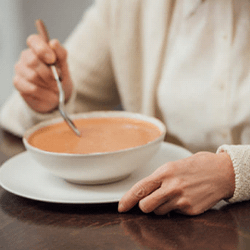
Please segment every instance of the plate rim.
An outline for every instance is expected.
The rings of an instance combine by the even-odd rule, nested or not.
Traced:
[[[24,192],[19,192],[19,191],[9,187],[4,184],[2,179],[1,178],[1,172],[2,172],[4,168],[10,168],[11,164],[10,162],[15,161],[17,157],[18,158],[24,155],[28,154],[28,151],[24,151],[10,158],[3,163],[0,167],[0,185],[4,190],[9,192],[20,197],[21,197],[37,201],[49,203],[66,204],[101,204],[114,203],[119,202],[120,198],[121,198],[120,195],[115,196],[117,197],[107,199],[107,198],[101,199],[103,198],[99,197],[98,200],[94,200],[88,199],[80,201],[81,200],[71,200],[55,199],[45,198],[37,196],[36,198],[35,196],[28,194],[24,194]],[[187,155],[184,158],[192,155],[192,153],[185,148],[182,147],[171,143],[166,142],[162,142],[162,144],[159,150],[165,150],[161,148],[163,148],[169,146],[176,149],[184,152],[182,153]],[[113,185],[116,183],[111,183],[109,184],[104,184],[107,185]],[[140,176],[140,178],[142,178],[146,177],[146,173],[144,176]],[[55,176],[54,176],[56,178],[60,178]]]

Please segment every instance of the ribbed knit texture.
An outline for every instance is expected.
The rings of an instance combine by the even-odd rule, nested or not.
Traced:
[[[250,199],[250,170],[249,172],[250,166],[250,146],[248,145],[223,145],[218,148],[217,153],[224,152],[228,153],[232,161],[234,169],[235,175],[235,189],[234,194],[232,198],[228,200],[231,203],[242,201]]]

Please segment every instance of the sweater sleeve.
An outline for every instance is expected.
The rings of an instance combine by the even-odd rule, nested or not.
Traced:
[[[108,0],[98,0],[84,16],[82,20],[71,34],[65,45],[68,52],[68,59],[69,69],[77,92],[76,103],[76,112],[84,112],[90,110],[105,110],[110,109],[116,106],[120,103],[119,95],[117,90],[116,81],[114,74],[114,67],[111,53],[110,44],[112,37],[111,25],[112,1]]]
[[[113,74],[109,45],[109,0],[99,0],[84,14],[82,19],[65,43],[65,46],[68,52],[68,64],[74,86],[72,95],[66,106],[68,113],[85,112],[95,110],[104,110],[110,109],[119,104],[119,96],[117,91]],[[16,90],[1,108],[0,113],[0,126],[6,130],[18,136],[22,136],[27,129],[39,122],[59,116],[59,112],[55,111],[47,114],[38,113],[32,110],[26,103],[18,92]]]
[[[238,202],[246,200],[250,200],[250,145],[223,145],[218,148],[217,153],[224,152],[228,153],[232,161],[234,169],[235,177],[235,189],[233,197],[227,201],[231,203]]]
[[[1,108],[0,113],[0,125],[2,128],[19,137],[22,137],[26,130],[32,126],[42,121],[61,116],[58,110],[48,113],[44,114],[36,112],[29,107],[21,96],[18,91],[14,91]],[[74,89],[73,92],[69,100],[65,106],[66,110],[69,114],[73,113],[74,107],[75,96],[77,96]]]

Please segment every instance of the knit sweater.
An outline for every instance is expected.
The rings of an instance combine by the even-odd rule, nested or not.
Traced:
[[[249,89],[250,83],[244,80],[249,78],[243,72],[244,67],[235,70],[240,74],[234,86],[238,95],[234,99],[243,101],[237,103],[238,113],[230,119],[230,123],[220,119],[225,112],[221,107],[232,107],[227,102],[224,106],[220,102],[213,110],[218,119],[212,123],[207,116],[205,105],[195,105],[187,112],[175,101],[181,87],[186,86],[186,98],[187,104],[195,99],[198,104],[204,99],[204,104],[209,105],[208,99],[212,100],[220,99],[224,95],[219,96],[216,91],[212,89],[212,96],[199,100],[199,94],[192,97],[198,85],[193,84],[195,77],[200,76],[199,81],[204,81],[204,86],[221,86],[219,80],[215,76],[225,75],[225,68],[215,68],[209,73],[214,77],[210,79],[202,75],[205,66],[201,67],[202,63],[208,62],[212,65],[213,53],[199,57],[192,52],[206,39],[208,18],[213,18],[208,15],[212,7],[223,12],[221,20],[227,20],[230,8],[234,8],[231,1],[225,5],[220,1],[185,0],[181,1],[161,0],[98,0],[88,11],[70,36],[65,45],[68,51],[68,62],[74,86],[73,93],[66,106],[68,113],[85,112],[95,110],[108,110],[121,103],[125,110],[157,117],[165,123],[169,133],[175,137],[187,148],[193,152],[200,150],[207,150],[217,152],[226,151],[231,157],[235,173],[235,190],[234,195],[228,202],[236,202],[250,199],[250,137],[244,135],[245,140],[239,139],[235,140],[236,136],[229,136],[225,140],[221,134],[220,128],[226,129],[229,134],[240,135],[236,138],[242,138],[243,134],[248,135],[250,130],[250,111],[245,106],[249,106],[242,96],[242,91],[238,89],[244,85],[243,95]],[[39,114],[30,109],[18,92],[14,92],[2,108],[0,115],[0,123],[2,127],[21,137],[26,129],[43,120],[52,118],[60,115],[58,111],[47,114]],[[186,43],[182,28],[185,27],[185,34],[190,34],[187,39],[195,44],[189,47],[182,53],[179,53]],[[208,27],[211,32],[209,38],[214,36],[216,45],[220,43],[220,32],[214,32]],[[246,45],[236,44],[234,50],[237,55],[242,57],[240,49]],[[174,68],[178,69],[188,58],[189,60],[182,69],[189,69],[187,75],[186,70],[175,72]],[[203,120],[208,126],[193,122],[194,117]],[[173,103],[178,111],[173,113],[169,103]],[[219,50],[219,57],[224,59],[226,52]],[[191,132],[196,130],[204,134],[204,138]],[[173,53],[176,44],[183,44]],[[204,43],[204,49],[209,48],[209,44]],[[221,31],[225,29],[225,25],[220,25]],[[220,93],[227,93],[227,88]],[[214,16],[212,22],[218,21]],[[240,11],[239,16],[245,13]],[[175,76],[170,76],[173,71]],[[189,124],[188,129],[185,124]],[[245,1],[241,0],[239,4]],[[225,143],[229,145],[221,145]]]

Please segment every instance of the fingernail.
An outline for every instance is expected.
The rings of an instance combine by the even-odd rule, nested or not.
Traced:
[[[125,210],[125,208],[123,204],[121,203],[119,203],[118,208],[118,212],[124,212]]]

